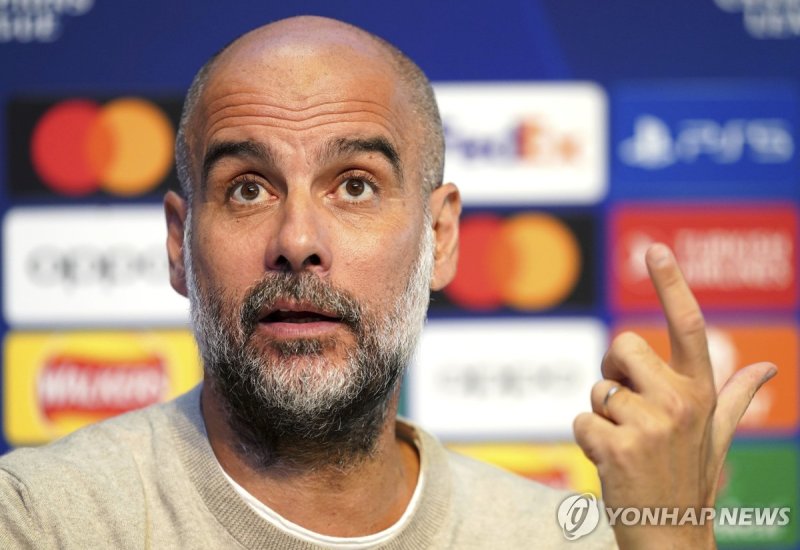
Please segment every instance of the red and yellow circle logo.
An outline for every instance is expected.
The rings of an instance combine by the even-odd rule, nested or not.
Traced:
[[[577,283],[582,269],[581,250],[575,235],[562,221],[548,214],[536,213],[524,213],[504,219],[490,214],[475,215],[462,221],[460,232],[461,244],[456,278],[445,290],[445,294],[458,305],[470,309],[493,309],[504,305],[521,310],[539,310],[555,306],[568,297]]]
[[[60,102],[48,109],[35,126],[31,142],[31,159],[35,172],[48,187],[58,193],[70,196],[82,196],[101,190],[120,196],[133,196],[143,194],[157,187],[172,167],[175,131],[170,121],[161,109],[149,101],[138,98],[120,98],[102,105],[94,101],[83,99],[73,99]]]

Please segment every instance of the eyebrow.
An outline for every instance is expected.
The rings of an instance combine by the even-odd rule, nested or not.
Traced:
[[[322,148],[319,157],[320,162],[324,163],[334,158],[361,152],[374,152],[378,153],[386,159],[391,165],[395,175],[402,183],[403,177],[402,164],[397,150],[387,138],[380,136],[365,138],[337,138],[330,141]]]
[[[271,163],[274,163],[274,154],[268,147],[261,143],[250,140],[242,141],[226,141],[212,142],[209,147],[203,159],[203,170],[202,185],[205,186],[209,173],[218,162],[227,157],[244,158],[250,158]]]
[[[376,152],[383,156],[390,164],[396,177],[402,182],[403,178],[402,164],[397,150],[388,139],[381,136],[366,138],[336,138],[324,145],[319,155],[319,160],[324,163],[334,158],[361,152]],[[202,188],[205,189],[208,176],[215,165],[223,159],[229,157],[254,159],[274,165],[275,155],[265,144],[250,140],[241,141],[219,141],[211,143],[203,159]]]

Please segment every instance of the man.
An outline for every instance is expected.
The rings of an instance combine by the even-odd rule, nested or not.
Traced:
[[[566,543],[554,517],[562,494],[449,453],[421,429],[395,420],[400,379],[424,322],[429,290],[442,288],[453,278],[457,256],[459,196],[453,184],[442,184],[443,141],[440,121],[428,82],[417,67],[389,44],[359,29],[326,18],[304,17],[277,22],[244,35],[203,66],[188,93],[176,151],[182,191],[165,197],[171,286],[190,299],[193,326],[205,368],[204,385],[174,402],[92,426],[46,448],[13,452],[2,461],[0,542],[10,546],[56,547],[435,548],[549,548]],[[760,364],[744,372],[715,400],[700,313],[667,249],[655,246],[647,259],[673,333],[673,364],[665,365],[635,335],[617,339],[603,363],[605,378],[592,393],[593,413],[578,416],[575,426],[578,441],[599,469],[609,505],[700,507],[714,502],[714,483],[737,421],[759,384],[775,367]],[[654,548],[677,542],[693,548],[713,546],[713,534],[706,528],[618,529],[602,528],[581,540],[589,548],[625,547]]]

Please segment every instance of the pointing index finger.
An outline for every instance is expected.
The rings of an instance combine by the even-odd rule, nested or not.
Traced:
[[[646,253],[646,262],[650,276],[662,306],[668,325],[671,349],[671,367],[685,375],[713,380],[710,365],[704,318],[699,306],[684,277],[671,250],[664,244],[658,243],[651,246]]]

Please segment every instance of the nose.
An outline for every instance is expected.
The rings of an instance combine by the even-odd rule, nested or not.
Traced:
[[[310,196],[297,193],[289,193],[285,199],[277,221],[278,225],[267,256],[267,268],[271,270],[299,272],[306,270],[322,273],[330,268],[331,255],[328,231],[324,223],[324,215],[316,206]]]

